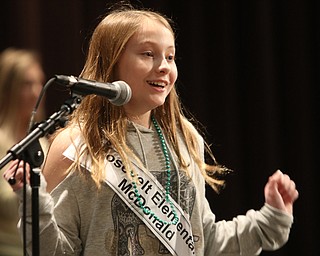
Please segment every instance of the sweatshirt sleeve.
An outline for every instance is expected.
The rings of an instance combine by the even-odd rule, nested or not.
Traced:
[[[256,255],[260,254],[262,250],[274,250],[278,249],[285,244],[288,240],[291,226],[293,222],[293,216],[281,211],[266,204],[259,210],[249,210],[243,215],[239,215],[228,221],[225,220],[217,221],[205,196],[205,181],[199,169],[194,162],[194,179],[201,202],[203,230],[204,239],[205,255],[222,255],[226,256],[237,255]],[[204,154],[203,139],[198,133],[199,150],[204,160]]]
[[[46,256],[61,255],[80,255],[81,247],[81,242],[78,233],[78,215],[73,211],[78,208],[74,206],[72,202],[76,202],[75,196],[72,192],[66,190],[55,202],[50,194],[46,192],[46,182],[40,171],[41,179],[39,194],[39,245],[40,255]],[[28,255],[32,255],[32,226],[31,187],[27,184],[26,203],[26,246]],[[20,200],[20,205],[19,209],[20,219],[18,226],[22,235],[23,233],[23,227],[22,223],[23,219],[23,191],[22,189],[17,192]],[[57,218],[63,220],[68,223],[68,231],[62,228],[64,223],[58,224],[55,217],[56,214],[64,215]],[[61,208],[61,206],[65,207],[63,211],[55,212],[55,207]]]
[[[203,220],[205,243],[206,252],[205,255],[259,255],[262,250],[276,250],[282,246],[287,242],[291,225],[293,220],[292,216],[286,214],[266,204],[258,211],[250,209],[245,215],[239,215],[228,221],[223,220],[215,222],[215,216],[210,210],[207,200],[205,204],[203,216]]]

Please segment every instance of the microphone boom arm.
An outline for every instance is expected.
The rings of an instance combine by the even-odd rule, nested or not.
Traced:
[[[71,113],[77,108],[81,101],[81,96],[74,96],[73,98],[67,99],[58,112],[56,112],[53,114],[46,120],[40,123],[23,139],[19,143],[15,144],[12,148],[7,151],[7,155],[3,157],[0,161],[0,169],[2,169],[6,164],[12,160],[17,159],[29,146],[33,144],[33,142],[46,135],[52,130],[57,128],[60,124],[60,120]],[[34,164],[35,167],[39,167],[43,162]]]

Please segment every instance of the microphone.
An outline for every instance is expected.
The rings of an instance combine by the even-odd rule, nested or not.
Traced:
[[[110,83],[104,83],[91,80],[84,79],[72,76],[59,75],[55,75],[55,79],[57,83],[64,85],[71,89],[71,91],[77,94],[85,96],[86,95],[93,94],[106,97],[113,105],[120,106],[126,104],[131,98],[132,93],[131,89],[127,83],[123,81],[117,81]]]

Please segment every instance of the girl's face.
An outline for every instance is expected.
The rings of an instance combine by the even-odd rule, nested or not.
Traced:
[[[177,77],[177,69],[175,61],[175,45],[174,38],[171,32],[159,22],[151,20],[146,20],[139,30],[131,37],[126,45],[117,65],[117,76],[119,80],[123,80],[131,87],[132,93],[131,99],[124,107],[127,114],[133,116],[137,116],[142,115],[163,104],[167,96],[173,87]]]

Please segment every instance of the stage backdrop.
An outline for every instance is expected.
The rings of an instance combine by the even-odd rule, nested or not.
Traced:
[[[319,197],[317,171],[319,136],[316,124],[319,120],[319,88],[320,2],[296,0],[280,1],[235,1],[223,0],[167,1],[140,1],[140,5],[163,12],[177,23],[177,62],[179,70],[178,91],[182,98],[186,110],[192,110],[193,114],[206,128],[208,140],[211,144],[218,161],[234,170],[234,174],[228,177],[226,187],[218,196],[208,188],[208,199],[217,219],[229,219],[251,208],[259,209],[264,204],[263,189],[268,177],[278,168],[287,173],[295,180],[301,196],[294,206],[294,222],[289,242],[278,251],[270,253],[264,251],[261,255],[320,255],[317,232],[319,228]],[[48,80],[56,74],[79,75],[83,65],[89,36],[100,17],[106,12],[109,2],[100,0],[85,0],[51,1],[31,0],[25,1],[7,0],[0,3],[0,50],[12,46],[36,49],[41,53],[46,74]],[[62,87],[56,86],[49,88],[46,96],[47,116],[58,110],[69,95]]]

